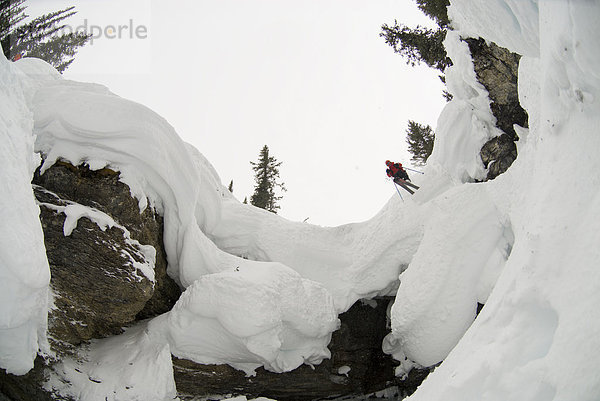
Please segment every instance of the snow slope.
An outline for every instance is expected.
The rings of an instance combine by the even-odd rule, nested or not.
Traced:
[[[13,148],[1,154],[12,168],[2,172],[2,180],[13,181],[15,189],[2,209],[8,223],[0,232],[2,302],[0,306],[0,365],[20,374],[28,370],[38,347],[43,347],[48,273],[35,203],[29,186],[35,151],[46,154],[45,169],[58,159],[119,170],[142,207],[154,207],[165,215],[165,243],[170,273],[186,291],[172,311],[112,338],[92,342],[79,360],[64,360],[47,386],[82,400],[167,400],[175,396],[170,354],[204,363],[227,363],[250,374],[259,366],[281,373],[305,363],[314,365],[330,355],[326,345],[338,325],[337,314],[349,308],[357,299],[397,293],[391,312],[392,332],[384,340],[383,348],[402,362],[397,374],[404,374],[414,365],[430,366],[444,361],[411,398],[417,400],[594,400],[600,392],[600,330],[597,300],[600,231],[599,160],[593,152],[600,147],[597,129],[600,124],[599,26],[600,5],[590,1],[491,0],[484,2],[454,0],[449,12],[458,31],[448,34],[445,45],[455,64],[447,73],[448,87],[454,97],[439,117],[435,148],[416,194],[403,201],[395,194],[370,221],[330,228],[291,221],[236,201],[222,185],[217,173],[199,151],[182,142],[168,123],[146,107],[115,96],[106,87],[64,80],[43,61],[27,59],[11,64],[2,59],[2,131]],[[488,183],[471,183],[486,174],[478,155],[482,143],[498,134],[484,87],[478,84],[465,45],[459,35],[480,35],[523,54],[518,77],[521,103],[529,113],[529,129],[519,128],[519,157],[507,173]],[[25,209],[18,219],[6,211],[17,206]],[[486,304],[476,320],[477,302]]]
[[[410,399],[415,400],[597,400],[600,393],[600,313],[597,308],[600,272],[597,268],[600,257],[600,177],[597,173],[600,163],[596,153],[599,149],[600,100],[600,55],[598,51],[600,3],[588,1],[501,1],[479,2],[452,0],[450,14],[462,35],[479,35],[523,54],[519,74],[520,101],[530,115],[530,130],[520,130],[518,161],[503,176],[482,186],[492,197],[498,211],[509,223],[514,236],[511,252],[481,314],[454,348],[446,347],[447,358]],[[393,311],[395,341],[406,342],[407,350],[416,360],[429,364],[434,361],[430,345],[450,326],[423,311],[417,321],[403,322],[413,309],[400,306]],[[398,291],[402,296],[404,283],[425,286],[417,276],[411,281],[408,276]],[[454,312],[449,312],[449,320],[454,320]]]

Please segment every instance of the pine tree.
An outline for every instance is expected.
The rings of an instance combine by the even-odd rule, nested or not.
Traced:
[[[233,193],[233,180],[231,180],[229,185],[228,188],[229,192]]]
[[[406,129],[407,137],[407,142],[409,146],[408,150],[412,155],[411,160],[418,165],[424,165],[432,152],[434,144],[435,134],[430,125],[422,125],[410,120],[409,119],[407,131]]]
[[[448,16],[447,9],[450,4],[449,0],[415,0],[417,4],[419,9],[425,14],[436,22],[440,28],[447,28],[449,24],[449,20]]]
[[[0,37],[2,40],[2,48],[5,49],[5,38],[7,38],[16,25],[23,21],[28,16],[23,13],[26,7],[22,5],[25,0],[0,0]]]
[[[395,21],[394,26],[390,27],[386,24],[382,25],[381,37],[385,38],[386,43],[393,47],[394,51],[407,59],[407,64],[413,66],[422,62],[426,63],[430,67],[437,69],[442,72],[451,64],[451,60],[447,55],[443,44],[446,34],[446,29],[440,29],[434,30],[418,26],[413,29],[401,24],[400,25]]]
[[[22,5],[25,0],[19,0],[12,2],[8,0],[0,0],[0,41],[4,55],[10,59],[19,56],[40,58],[52,65],[61,73],[74,61],[73,57],[79,48],[87,43],[93,35],[83,32],[59,33],[67,26],[61,22],[75,14],[74,6],[62,10],[49,13],[36,18],[29,22],[17,25],[29,16],[24,13],[26,6]]]
[[[260,152],[258,162],[250,162],[255,173],[255,188],[254,193],[251,197],[250,202],[254,206],[276,213],[280,207],[277,203],[283,196],[276,196],[275,191],[278,187],[282,191],[286,191],[284,184],[279,181],[279,166],[283,163],[277,161],[274,157],[269,155],[269,149],[266,144]]]
[[[435,30],[419,26],[412,28],[394,21],[394,26],[391,27],[386,24],[382,25],[382,31],[379,36],[385,38],[386,43],[393,47],[393,51],[407,58],[407,63],[413,66],[422,62],[426,63],[428,66],[444,72],[445,68],[453,64],[447,55],[443,44],[449,24],[447,9],[449,5],[449,0],[415,0],[419,9],[432,19],[438,24],[439,28]]]

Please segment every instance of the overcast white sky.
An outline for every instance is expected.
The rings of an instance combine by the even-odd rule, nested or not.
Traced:
[[[75,28],[85,24],[89,31],[104,33],[80,51],[64,77],[104,84],[118,95],[144,104],[168,120],[183,139],[198,148],[215,167],[225,185],[234,179],[234,195],[241,200],[252,195],[254,184],[250,161],[255,161],[262,146],[268,144],[272,155],[282,162],[280,174],[288,189],[282,200],[279,214],[289,219],[324,225],[337,225],[365,220],[376,214],[395,192],[393,184],[386,179],[384,161],[389,158],[410,165],[410,155],[406,152],[405,131],[409,119],[434,126],[445,101],[441,94],[443,88],[436,72],[424,66],[411,67],[378,36],[383,23],[393,24],[394,19],[409,25],[432,25],[411,0],[208,0],[151,1],[147,0],[29,0],[28,13],[33,16],[75,4],[78,14],[67,22]],[[412,174],[413,181],[418,181],[418,174]]]

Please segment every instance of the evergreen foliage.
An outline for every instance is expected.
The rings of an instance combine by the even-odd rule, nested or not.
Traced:
[[[231,180],[229,185],[228,188],[229,192],[233,193],[233,180]]]
[[[21,4],[26,0],[0,0],[0,38],[4,39],[13,28],[28,16],[23,13],[26,7]],[[4,41],[2,41],[2,46],[4,49]]]
[[[61,73],[73,62],[73,58],[79,47],[85,45],[90,39],[92,35],[82,32],[60,33],[67,26],[61,22],[76,13],[73,6],[37,17],[26,23],[21,23],[29,16],[25,14],[24,0],[0,0],[0,42],[4,55],[9,59],[22,56],[40,58],[52,65]]]
[[[443,43],[446,33],[446,29],[440,29],[434,30],[418,26],[415,28],[410,28],[395,21],[394,26],[391,27],[386,24],[382,25],[381,37],[385,38],[386,43],[393,47],[394,51],[407,59],[407,64],[413,66],[422,62],[426,63],[430,67],[434,68],[442,72],[452,63],[447,55]]]
[[[409,146],[408,149],[412,155],[411,160],[417,165],[424,165],[432,152],[434,144],[435,134],[430,125],[422,125],[411,120],[408,123],[408,128],[406,131],[407,136],[406,140]]]
[[[425,14],[436,22],[440,28],[447,28],[449,24],[449,20],[447,12],[447,9],[450,4],[449,0],[415,0],[417,4],[419,9]]]
[[[450,59],[447,55],[443,43],[449,23],[447,12],[447,8],[449,5],[449,0],[415,0],[420,10],[438,23],[439,28],[435,30],[419,26],[412,28],[394,21],[394,26],[382,25],[382,31],[379,35],[384,38],[387,44],[393,47],[394,51],[407,59],[407,63],[413,66],[422,62],[426,63],[430,67],[438,70],[444,72],[445,68],[452,64]]]
[[[276,196],[275,191],[278,187],[282,191],[287,191],[283,183],[279,181],[279,166],[283,163],[277,161],[274,157],[269,155],[269,149],[266,144],[261,150],[259,154],[259,158],[258,162],[250,162],[255,173],[255,188],[254,193],[251,197],[250,202],[254,206],[276,213],[280,207],[277,203],[283,196]]]

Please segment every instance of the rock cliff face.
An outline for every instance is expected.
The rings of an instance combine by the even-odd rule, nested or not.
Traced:
[[[521,107],[518,97],[518,86],[517,81],[520,56],[492,43],[488,44],[482,39],[469,38],[465,40],[469,46],[473,61],[475,72],[479,82],[487,89],[490,99],[490,107],[497,120],[496,126],[505,133],[500,136],[492,139],[483,146],[480,153],[482,161],[488,170],[487,179],[492,179],[506,171],[517,157],[517,151],[515,143],[519,138],[514,128],[514,124],[524,127],[528,127],[528,117],[526,111]]]
[[[92,172],[86,165],[76,166],[63,162],[58,162],[42,174],[36,173],[32,183],[56,195],[60,200],[73,202],[96,209],[108,215],[116,222],[130,232],[131,238],[141,244],[150,245],[156,250],[154,271],[156,283],[150,297],[135,314],[140,319],[158,315],[169,310],[179,297],[180,291],[176,283],[167,276],[166,270],[167,264],[163,244],[163,226],[162,217],[149,208],[140,213],[137,200],[131,196],[128,186],[119,181],[119,173],[106,168]],[[75,243],[70,247],[61,232],[50,231],[51,225],[60,225],[60,216],[51,217],[48,213],[43,213],[42,218],[47,251],[50,259],[55,255],[63,259],[78,257],[80,252]],[[96,240],[95,235],[89,235],[88,241],[91,247]],[[107,252],[105,247],[99,246],[97,252]],[[42,191],[37,190],[38,202],[45,202],[39,197]],[[53,260],[49,260],[54,278]],[[85,218],[79,221],[87,225]],[[100,232],[99,228],[89,228]],[[83,261],[79,266],[87,266]],[[104,255],[107,260],[110,255]],[[72,279],[78,279],[75,274]],[[47,208],[42,206],[42,211]]]
[[[162,217],[149,208],[140,213],[137,200],[131,196],[129,188],[119,180],[119,173],[107,168],[92,172],[84,165],[77,166],[64,162],[58,162],[42,174],[36,173],[33,180],[34,190],[41,211],[40,216],[51,273],[51,289],[54,307],[49,312],[49,341],[58,361],[64,356],[76,355],[78,348],[90,340],[118,334],[127,326],[170,310],[181,293],[179,287],[166,273],[167,264],[162,239],[163,228]],[[227,365],[202,365],[174,358],[175,381],[182,400],[217,394],[241,394],[251,396],[265,396],[281,400],[312,400],[352,394],[367,394],[395,385],[402,394],[411,394],[429,372],[414,370],[406,381],[399,381],[394,375],[395,361],[381,350],[382,339],[389,331],[387,324],[387,310],[392,298],[356,304],[340,317],[342,325],[333,335],[330,347],[332,358],[313,368],[305,365],[291,372],[278,374],[259,369],[255,377],[250,378]],[[0,396],[10,400],[59,400],[43,390],[45,367],[55,361],[38,358],[35,368],[25,376],[14,376],[0,371]],[[154,281],[146,275],[140,266],[154,267]]]
[[[82,206],[76,203],[68,203],[52,192],[36,187],[35,191],[36,197],[40,203],[42,226],[44,231],[48,260],[51,267],[51,289],[55,307],[49,312],[49,337],[54,350],[64,352],[66,346],[75,346],[84,341],[121,333],[122,327],[133,322],[153,294],[154,284],[136,269],[135,264],[139,263],[153,265],[153,260],[147,260],[142,247],[134,242],[128,241],[125,229],[117,226],[103,229],[87,218],[81,218],[72,232],[67,237],[64,233],[66,215],[60,210],[68,205]]]

